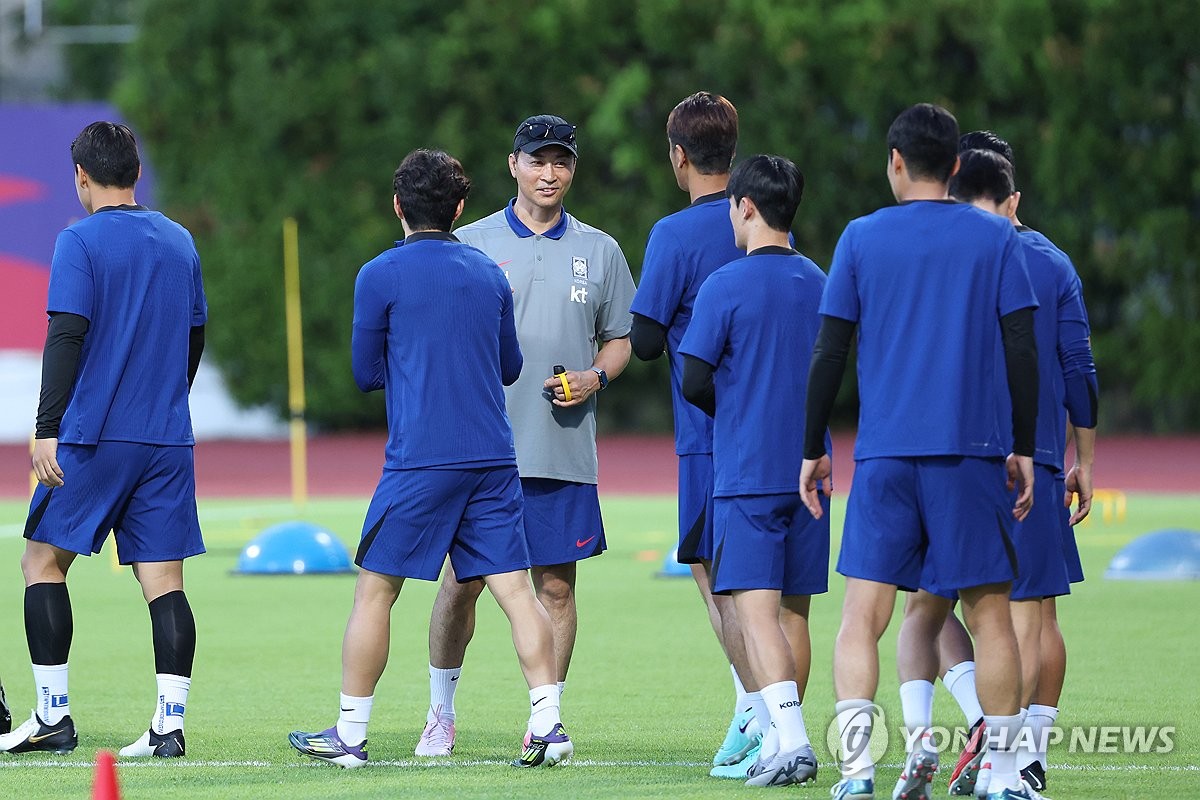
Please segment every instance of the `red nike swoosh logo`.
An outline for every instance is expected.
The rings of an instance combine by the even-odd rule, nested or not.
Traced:
[[[506,265],[511,263],[512,262],[511,258],[510,260],[506,260],[501,262],[498,262],[497,265],[498,267],[502,268]]]
[[[591,542],[596,538],[596,534],[584,540],[577,540],[576,544],[577,548],[582,548]]]

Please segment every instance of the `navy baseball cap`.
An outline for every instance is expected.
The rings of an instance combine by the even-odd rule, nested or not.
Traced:
[[[515,133],[513,151],[519,151],[531,154],[544,147],[554,145],[560,145],[577,157],[576,126],[557,116],[544,114],[529,117],[518,126]]]

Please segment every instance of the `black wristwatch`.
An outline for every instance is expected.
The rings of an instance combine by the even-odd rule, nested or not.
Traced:
[[[608,386],[609,380],[605,370],[593,367],[591,369],[598,375],[600,384],[600,390],[604,389]]]

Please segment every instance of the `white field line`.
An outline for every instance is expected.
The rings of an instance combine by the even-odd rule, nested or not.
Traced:
[[[206,768],[323,768],[323,765],[311,761],[277,762],[258,760],[235,761],[231,760],[185,760],[166,762],[152,759],[140,760],[118,760],[119,768],[165,768],[169,769]],[[1111,773],[1156,772],[1171,773],[1200,772],[1200,765],[1167,765],[1157,766],[1145,764],[1119,765],[1053,764],[1051,771]],[[706,762],[635,760],[628,761],[577,759],[570,762],[565,767],[612,768],[669,768],[710,769],[712,763]],[[475,760],[412,759],[408,760],[372,760],[369,767],[414,768],[435,768],[489,766],[507,766],[508,760],[483,759]],[[95,762],[63,761],[58,760],[40,761],[23,761],[4,757],[0,762],[0,768],[42,769],[47,768],[95,768]],[[886,769],[901,769],[902,764],[879,765]]]

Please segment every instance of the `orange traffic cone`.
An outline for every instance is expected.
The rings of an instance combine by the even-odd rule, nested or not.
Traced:
[[[111,752],[102,750],[97,753],[92,796],[92,800],[120,800],[120,791],[117,777],[114,757]]]

